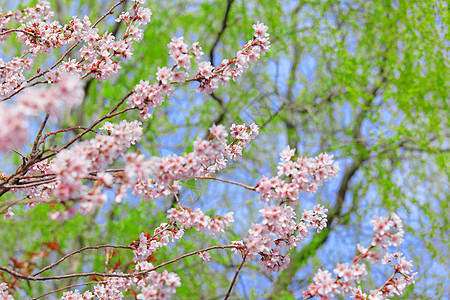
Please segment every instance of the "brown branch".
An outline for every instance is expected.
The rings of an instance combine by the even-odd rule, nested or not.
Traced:
[[[15,149],[12,150],[12,151],[19,155],[24,159],[28,158],[27,157],[19,151]]]
[[[170,188],[177,203],[180,208],[182,206],[178,196],[177,195],[172,186],[169,186],[169,188]]]
[[[44,142],[49,136],[74,130],[81,129],[86,130],[86,127],[80,126],[77,126],[73,127],[50,132],[46,133],[42,139],[40,141],[38,146]],[[93,130],[92,130],[91,131],[95,133],[97,132]]]
[[[0,204],[0,207],[6,205],[8,206],[0,212],[0,215],[6,213],[7,210],[12,206],[18,203],[19,202],[23,201],[26,197],[27,196],[23,197],[22,198],[11,201],[7,201],[12,203],[7,204],[3,203]]]
[[[22,85],[18,88],[15,89],[13,93],[8,96],[4,98],[0,99],[0,102],[6,101],[7,100],[19,93],[23,90],[29,87],[31,87],[40,84],[45,83],[49,83],[46,81],[37,81],[28,85],[23,85],[23,82]],[[25,83],[27,83],[26,81]]]
[[[98,124],[104,120],[115,116],[120,113],[133,109],[129,108],[123,110],[119,112],[114,113],[125,101],[129,97],[135,92],[131,90],[105,115],[99,118],[95,121],[87,128],[82,132],[78,134],[72,139],[64,145],[59,148],[59,149],[51,151],[51,153],[45,155],[42,153],[30,158],[27,162],[19,167],[13,175],[8,178],[8,180],[0,184],[0,197],[4,194],[16,184],[20,180],[21,176],[24,176],[32,165],[38,162],[49,158],[55,155],[64,149],[68,147],[80,138],[90,131]]]
[[[242,184],[241,183],[228,180],[215,177],[203,176],[196,176],[195,179],[208,179],[220,181],[237,185],[245,188],[249,190],[256,191],[256,187],[254,186],[250,186]]]
[[[103,170],[98,170],[90,171],[89,174],[91,175],[95,175],[100,172],[112,173],[117,172],[122,172],[125,170],[123,169],[107,169]],[[47,174],[43,174],[27,176],[23,176],[19,179],[22,180],[33,178],[39,178],[43,177],[56,176],[56,174],[54,173],[49,173]]]
[[[81,283],[71,285],[51,291],[33,298],[27,299],[30,300],[36,300],[45,296],[58,292],[71,288],[75,287],[88,285],[95,284],[100,284],[107,283],[107,281],[89,281],[91,282]]]
[[[77,42],[69,48],[55,63],[45,70],[40,72],[37,74],[31,77],[24,82],[25,84],[30,82],[35,79],[40,77],[47,73],[56,66],[63,61],[64,58],[75,48],[81,43]],[[121,4],[126,0],[120,0],[115,4],[103,15],[95,22],[91,26],[91,28],[93,28],[100,22],[105,18],[112,13],[113,9]],[[0,102],[6,101],[24,89],[33,85],[26,85],[24,86],[19,87],[21,88],[15,90],[13,93],[8,96],[4,98],[0,99]],[[42,81],[38,83],[46,83],[46,81]]]
[[[3,188],[7,189],[20,188],[27,188],[41,185],[51,183],[56,181],[56,178],[51,178],[49,179],[45,179],[32,182],[28,183],[20,184],[15,184],[9,185],[7,184],[3,185]]]
[[[83,251],[92,249],[111,248],[132,249],[132,246],[128,245],[111,245],[107,244],[105,245],[91,246],[87,246],[74,251],[64,256],[57,261],[44,268],[32,275],[32,276],[36,276],[40,274],[49,269],[50,269],[64,261],[66,259],[70,257]]]
[[[242,258],[241,264],[240,264],[235,273],[233,279],[226,295],[224,299],[225,300],[227,300],[229,297],[231,293],[233,287],[237,279],[237,277],[242,267],[245,262],[246,258],[248,254],[248,251],[246,251]]]

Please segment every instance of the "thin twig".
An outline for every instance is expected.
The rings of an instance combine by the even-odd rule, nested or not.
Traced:
[[[176,192],[174,190],[172,186],[169,186],[169,187],[171,190],[173,194],[175,199],[176,199],[178,206],[182,207],[180,206],[182,206],[180,201],[178,197]]]
[[[15,277],[18,278],[31,281],[39,281],[58,280],[70,278],[86,277],[93,276],[112,277],[129,278],[144,275],[150,272],[170,264],[187,257],[198,254],[198,252],[203,252],[216,249],[242,248],[244,246],[238,246],[231,244],[232,245],[214,246],[208,247],[203,249],[194,251],[180,256],[174,259],[170,260],[150,269],[138,272],[127,274],[113,273],[109,273],[91,272],[62,275],[57,276],[37,277],[23,274],[11,269],[6,267],[0,266],[0,270],[6,272]]]
[[[52,178],[48,179],[40,180],[29,183],[7,185],[2,186],[7,189],[18,188],[27,188],[41,185],[51,183],[56,181],[56,178]]]
[[[22,29],[7,29],[9,30],[5,30],[0,32],[0,36],[8,34],[14,32],[20,32],[25,34],[30,35],[35,38],[36,38],[36,35],[34,33],[26,31]]]
[[[62,133],[78,129],[81,129],[86,130],[86,127],[80,126],[76,126],[74,127],[68,128],[50,132],[46,133],[42,139],[40,141],[38,146],[44,142],[46,138],[47,138],[52,135],[55,135],[59,133]],[[96,131],[92,130],[91,130],[92,132],[97,133]]]
[[[23,158],[26,159],[27,157],[19,151],[15,149],[12,150]]]
[[[40,127],[38,134],[36,136],[31,153],[31,155],[29,155],[33,157],[35,155],[40,144],[39,141],[41,137],[42,133],[49,118],[49,113],[47,113],[43,122]]]
[[[125,109],[119,112],[114,113],[118,108],[118,107],[124,103],[127,98],[131,96],[134,92],[135,91],[131,90],[110,110],[110,112],[94,121],[91,125],[82,132],[78,134],[72,139],[64,145],[59,148],[51,153],[44,156],[43,156],[41,160],[44,160],[51,157],[55,155],[64,149],[68,148],[68,147],[80,138],[90,131],[98,124],[104,120],[112,117],[118,115],[116,114],[122,113],[128,110],[130,110],[130,108]]]
[[[227,27],[228,16],[231,8],[231,6],[234,1],[235,0],[228,0],[227,3],[227,5],[224,17],[222,22],[222,26],[216,37],[216,38],[210,51],[210,60],[212,65],[214,65],[214,55],[215,49],[217,45],[220,40],[222,35]]]
[[[389,284],[398,272],[399,273],[400,273],[398,269],[396,267],[395,270],[382,286],[379,287],[378,290],[381,291],[385,288],[385,286]]]
[[[71,288],[79,286],[89,285],[94,284],[100,284],[107,283],[107,281],[92,281],[90,282],[82,283],[70,285],[65,287],[54,290],[51,291],[36,297],[28,299],[29,300],[36,300],[45,296],[61,291]]]
[[[233,279],[226,295],[224,299],[225,300],[227,300],[231,293],[233,287],[237,279],[237,277],[242,267],[245,262],[246,258],[248,254],[248,251],[246,251],[242,258],[241,264],[240,264],[235,273]]]
[[[254,186],[250,186],[242,184],[238,182],[236,182],[229,180],[219,178],[215,177],[203,176],[197,176],[194,178],[199,179],[207,179],[216,180],[220,181],[237,185],[245,188],[249,190],[255,191],[256,189],[256,187]]]
[[[79,249],[67,254],[57,261],[42,269],[32,276],[36,276],[47,270],[52,268],[71,256],[72,256],[86,250],[92,249],[111,248],[132,249],[132,246],[128,245],[111,245],[107,244],[105,245],[91,246],[87,246]]]

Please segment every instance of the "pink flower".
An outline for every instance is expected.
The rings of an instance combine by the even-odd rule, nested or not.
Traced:
[[[4,216],[4,219],[9,220],[13,218],[15,214],[13,213],[15,212],[13,212],[11,207],[10,206]]]
[[[210,261],[211,255],[207,252],[198,252],[198,253],[200,257],[201,259],[202,257],[203,263],[204,265],[205,263]]]
[[[27,122],[24,114],[17,109],[13,107],[9,109],[6,109],[7,105],[0,105],[0,118],[1,122],[0,131],[0,152],[4,153],[9,151],[15,148],[24,146],[29,139],[29,131]]]
[[[157,80],[162,82],[162,84],[166,84],[170,82],[171,81],[173,77],[173,73],[170,69],[166,67],[160,68],[158,66],[158,70],[156,74],[157,76]]]
[[[213,67],[210,62],[201,62],[198,67],[199,67],[199,75],[200,75],[205,78],[208,79],[214,74],[212,73]]]
[[[263,38],[269,36],[269,34],[267,34],[268,26],[264,25],[264,23],[262,23],[258,22],[258,23],[253,25],[252,27],[255,31],[255,36],[259,38]]]

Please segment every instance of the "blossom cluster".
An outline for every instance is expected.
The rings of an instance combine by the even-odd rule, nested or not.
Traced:
[[[215,68],[208,62],[203,62],[199,63],[199,69],[196,78],[200,85],[196,90],[200,92],[213,93],[219,86],[220,80],[224,86],[231,78],[235,81],[242,76],[243,72],[249,67],[249,64],[255,62],[270,49],[269,34],[267,33],[268,27],[263,23],[259,23],[252,25],[255,32],[252,39],[247,42],[240,51],[237,52],[235,57],[231,59],[224,59],[219,66]]]
[[[170,295],[176,292],[176,288],[181,285],[179,276],[176,274],[165,270],[161,273],[154,271],[150,271],[142,276],[129,278],[129,279],[121,277],[109,277],[106,279],[106,283],[100,283],[95,286],[93,292],[87,291],[82,294],[77,291],[64,292],[60,300],[86,300],[97,299],[120,300],[124,299],[123,292],[128,291],[135,286],[140,293],[136,295],[136,299],[149,300],[157,299],[160,300],[169,299]],[[144,261],[136,264],[134,271],[139,272],[150,270],[154,267],[152,264]],[[12,300],[13,298],[9,296],[8,300]]]
[[[88,300],[97,298],[98,299],[123,300],[123,291],[129,290],[131,285],[126,278],[114,277],[110,277],[106,279],[106,284],[97,284],[94,288],[94,292],[87,291],[82,294],[80,294],[77,290],[75,291],[64,292],[60,300]]]
[[[151,84],[146,80],[141,80],[140,83],[135,86],[133,90],[135,92],[127,99],[127,104],[131,107],[139,109],[140,113],[140,117],[142,120],[146,120],[152,117],[150,112],[151,108],[154,108],[159,106],[163,103],[165,95],[169,97],[173,87],[168,84]]]
[[[155,229],[153,237],[143,231],[137,240],[131,243],[134,249],[134,258],[135,266],[132,272],[137,273],[136,276],[124,277],[108,277],[105,283],[99,283],[94,287],[93,292],[87,291],[82,294],[76,291],[65,292],[60,300],[85,300],[97,298],[102,299],[120,300],[124,298],[123,292],[128,291],[133,287],[137,289],[140,293],[136,295],[136,299],[168,299],[171,294],[175,293],[176,288],[181,285],[179,276],[175,273],[169,272],[165,269],[161,274],[153,270],[154,266],[146,260],[160,247],[167,245],[170,238],[175,239],[180,239],[185,231],[174,224],[166,224],[164,223]],[[123,273],[118,273],[118,275],[123,275]]]
[[[54,196],[58,202],[67,203],[75,200],[79,203],[79,207],[72,205],[67,207],[65,211],[57,211],[51,214],[52,219],[65,220],[71,217],[78,211],[85,214],[102,205],[108,199],[102,192],[103,187],[111,187],[115,183],[119,185],[115,201],[120,202],[129,187],[133,187],[134,194],[143,196],[147,199],[156,199],[177,191],[179,187],[179,181],[202,176],[207,176],[225,168],[228,159],[236,159],[241,155],[244,147],[258,135],[258,128],[255,124],[247,125],[237,125],[233,124],[229,134],[223,125],[213,125],[210,129],[210,135],[209,140],[196,140],[193,145],[194,151],[181,156],[173,155],[166,157],[155,157],[145,160],[143,155],[135,153],[129,153],[124,156],[126,163],[124,170],[124,176],[114,177],[109,173],[100,172],[101,168],[111,163],[128,149],[133,144],[139,140],[142,133],[142,129],[138,121],[129,122],[123,121],[117,124],[106,122],[102,128],[108,134],[97,134],[95,138],[74,144],[72,148],[61,151],[52,161],[40,162],[31,168],[26,175],[31,176],[51,174],[56,176],[55,181],[40,185],[33,186],[27,190],[29,199],[37,198],[48,199]],[[95,171],[98,180],[90,187],[82,181]],[[233,140],[227,144],[227,138],[230,134]]]
[[[20,23],[25,23],[27,20],[43,18],[42,19],[46,20],[55,14],[49,10],[50,8],[50,3],[45,0],[39,0],[36,6],[32,7],[27,7],[23,9],[14,11],[15,12],[9,11],[3,14],[3,10],[4,9],[0,8],[0,32],[6,31],[9,23],[13,21]],[[4,40],[8,38],[8,35],[0,35],[0,40]]]
[[[151,236],[147,233],[143,232],[140,234],[139,239],[133,242],[132,244],[135,249],[134,252],[134,262],[140,262],[144,261],[158,249],[167,245],[172,238],[172,241],[181,239],[185,232],[183,228],[172,222],[169,223],[163,223],[153,231],[155,235]]]
[[[143,30],[137,26],[145,25],[150,22],[152,13],[150,9],[139,6],[140,2],[134,1],[135,3],[131,6],[130,11],[122,13],[115,21],[120,22],[124,21],[127,26],[123,38],[118,40],[114,35],[110,33],[101,35],[98,29],[91,26],[89,19],[86,16],[82,21],[75,16],[69,25],[70,37],[70,41],[77,42],[82,41],[85,43],[79,51],[81,56],[80,60],[70,59],[62,63],[62,65],[56,69],[47,73],[46,78],[50,81],[57,79],[59,75],[66,72],[89,73],[95,78],[102,80],[106,80],[117,73],[123,60],[127,60],[131,58],[133,51],[133,42],[139,43],[143,37]]]
[[[181,286],[180,277],[175,273],[165,270],[161,273],[154,271],[150,271],[144,275],[142,279],[133,278],[131,280],[139,289],[141,293],[137,295],[137,300],[160,299],[169,299],[171,294],[175,293],[177,287]],[[143,271],[150,270],[154,267],[152,264],[144,261],[136,264],[136,271]]]
[[[248,237],[244,240],[249,259],[257,259],[258,255],[260,256],[259,262],[269,271],[273,271],[277,272],[283,270],[289,262],[289,256],[284,254],[284,249],[290,249],[297,246],[299,242],[308,237],[310,229],[317,228],[318,232],[326,226],[326,215],[327,209],[320,205],[316,205],[313,210],[305,210],[299,223],[296,221],[297,215],[291,206],[284,205],[280,206],[267,206],[266,204],[265,208],[260,210],[263,220],[257,224],[252,224]]]
[[[38,87],[29,89],[18,95],[17,100],[17,110],[22,111],[27,115],[38,115],[43,112],[47,112],[52,116],[59,116],[63,110],[63,108],[70,111],[74,107],[78,105],[82,102],[84,95],[84,84],[77,75],[69,74],[64,74],[52,87]]]
[[[327,270],[318,270],[313,279],[314,282],[308,286],[308,291],[303,292],[304,297],[310,298],[315,297],[321,297],[321,299],[327,299],[336,294],[351,295],[352,299],[369,300],[383,300],[396,295],[401,295],[407,286],[414,283],[414,278],[418,273],[411,273],[412,269],[412,263],[404,258],[402,252],[397,252],[393,254],[387,252],[389,246],[399,247],[403,240],[403,227],[401,219],[393,212],[390,216],[382,217],[376,217],[370,222],[373,226],[374,235],[370,247],[366,248],[358,244],[357,247],[357,255],[351,265],[338,263],[333,271],[337,276],[337,278],[332,278],[332,274]],[[368,274],[365,264],[361,263],[362,260],[366,260],[370,263],[375,264],[380,263],[385,264],[392,264],[394,269],[394,273],[386,283],[379,288],[371,291],[368,295],[362,291],[361,286],[357,286],[360,282],[362,278]],[[386,252],[383,258],[381,250]],[[402,276],[395,277],[398,273]]]
[[[201,56],[204,54],[198,42],[194,42],[190,48],[184,41],[184,36],[172,38],[172,41],[168,44],[169,52],[173,65],[171,68],[165,66],[157,69],[156,76],[158,83],[150,85],[149,81],[143,80],[135,86],[133,95],[131,95],[127,102],[130,107],[139,109],[141,119],[146,120],[151,117],[151,109],[161,105],[165,96],[170,97],[172,90],[171,84],[176,83],[182,83],[186,81],[189,74],[188,72],[191,68],[191,59],[194,58],[194,62],[198,64],[198,70],[196,75],[189,81],[196,81],[200,84],[196,91],[210,93],[214,92],[219,86],[220,80],[224,86],[232,77],[235,82],[249,66],[249,63],[255,62],[270,49],[269,35],[267,32],[268,27],[262,23],[258,23],[253,26],[255,33],[252,39],[238,52],[234,58],[228,60],[224,59],[219,67],[214,68],[211,62],[201,61]]]
[[[141,123],[137,121],[129,122],[124,120],[117,124],[106,122],[102,129],[106,130],[109,134],[97,134],[95,138],[81,142],[75,144],[72,148],[61,151],[51,162],[51,169],[56,175],[56,184],[51,191],[50,196],[53,196],[60,202],[66,203],[70,201],[76,200],[80,202],[80,212],[85,213],[90,212],[95,208],[104,203],[107,199],[105,194],[102,194],[102,187],[99,183],[91,188],[84,184],[82,179],[88,176],[90,172],[99,170],[106,165],[111,163],[122,154],[133,144],[140,140],[142,133]],[[75,207],[71,205],[71,208],[64,212],[56,212],[52,217],[56,219],[66,219],[75,213]],[[100,183],[109,186],[112,182],[112,175],[101,173],[98,175]]]
[[[258,183],[256,190],[261,195],[261,199],[268,202],[279,199],[283,202],[289,202],[292,206],[297,203],[300,192],[315,193],[320,186],[326,181],[336,177],[339,170],[338,164],[333,162],[333,156],[323,153],[313,158],[309,158],[303,156],[293,160],[295,149],[290,149],[288,145],[281,153],[281,161],[278,167],[279,172],[276,177],[268,178],[264,176]]]
[[[6,283],[1,283],[0,286],[0,299],[5,300],[14,300],[13,296],[8,293],[7,291],[8,287]]]
[[[180,156],[174,154],[166,157],[152,157],[146,160],[143,155],[132,153],[125,156],[126,164],[124,171],[126,180],[122,183],[126,185],[133,181],[136,182],[133,189],[134,194],[144,196],[144,198],[151,200],[169,195],[171,193],[177,192],[179,187],[179,181],[190,179],[200,176],[208,176],[221,170],[226,167],[227,159],[237,159],[242,153],[243,148],[249,144],[258,134],[258,128],[255,124],[247,125],[237,125],[233,124],[231,128],[231,135],[234,139],[229,143],[227,141],[228,133],[223,125],[213,125],[210,129],[210,140],[205,140],[197,139],[193,144],[194,151]]]
[[[175,273],[169,272],[165,269],[161,274],[153,270],[154,266],[146,260],[160,247],[167,245],[170,237],[173,239],[180,239],[185,231],[174,224],[162,224],[155,229],[153,237],[144,232],[140,234],[139,239],[132,243],[135,255],[134,259],[135,265],[133,272],[143,274],[128,278],[118,277],[108,277],[106,284],[99,284],[95,286],[93,292],[87,291],[82,295],[76,291],[64,293],[62,300],[77,299],[92,299],[96,297],[103,299],[119,300],[124,299],[123,292],[129,290],[135,286],[140,292],[135,299],[167,299],[171,294],[175,293],[175,289],[181,285],[179,276]]]
[[[14,57],[11,61],[6,62],[0,57],[0,95],[5,95],[12,91],[12,90],[18,86],[18,82],[23,82],[26,78],[23,73],[25,71],[31,69],[33,64],[33,60],[29,58]],[[0,34],[0,38],[2,37]]]

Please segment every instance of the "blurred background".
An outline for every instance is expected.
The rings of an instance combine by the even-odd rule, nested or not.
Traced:
[[[356,253],[356,244],[369,245],[373,229],[369,223],[373,216],[395,212],[405,221],[405,241],[401,248],[419,273],[415,285],[408,288],[403,299],[450,299],[449,260],[449,73],[448,30],[449,11],[445,1],[335,1],[279,1],[265,0],[147,1],[146,6],[153,10],[152,23],[148,25],[141,43],[136,45],[132,61],[122,65],[119,75],[108,81],[86,80],[86,96],[82,105],[59,119],[54,128],[89,124],[142,79],[154,81],[157,68],[170,64],[167,45],[173,37],[184,36],[188,45],[198,41],[205,52],[204,59],[218,66],[223,58],[231,58],[253,36],[252,24],[260,21],[269,26],[271,51],[244,73],[243,77],[210,95],[195,93],[196,83],[180,86],[154,114],[154,118],[144,122],[144,137],[135,148],[145,154],[162,156],[189,151],[196,137],[207,138],[207,130],[212,124],[253,123],[260,125],[260,136],[245,150],[243,158],[231,163],[219,176],[249,185],[255,185],[263,175],[270,177],[276,175],[280,151],[287,145],[297,149],[297,155],[313,156],[323,152],[333,153],[341,169],[338,177],[324,185],[317,194],[300,196],[297,214],[320,203],[329,209],[329,227],[289,252],[292,264],[279,274],[267,272],[255,262],[245,263],[232,294],[233,299],[298,299],[318,268],[332,270],[337,262],[351,262]],[[39,205],[32,210],[15,207],[16,217],[11,221],[0,220],[0,266],[11,265],[11,257],[19,261],[32,261],[38,269],[68,252],[88,245],[113,244],[128,244],[143,231],[151,231],[165,220],[165,212],[175,203],[172,197],[151,202],[130,196],[121,204],[111,202],[91,216],[78,216],[64,223],[49,221],[48,214],[55,209],[49,205]],[[210,215],[235,212],[235,223],[231,230],[214,239],[189,230],[181,241],[154,254],[155,264],[194,250],[245,238],[251,223],[258,223],[259,211],[263,206],[257,194],[221,182],[193,181],[184,184],[179,196],[184,206],[200,208]],[[180,275],[182,284],[174,299],[223,299],[241,258],[228,251],[212,252],[212,263],[202,264],[198,257],[188,258],[166,268]],[[73,15],[99,18],[114,1],[84,0],[50,0],[57,21],[67,23]],[[74,257],[57,267],[52,274],[105,269],[105,252],[93,250]],[[75,279],[49,283],[19,282],[14,286],[19,296],[31,296],[81,281]],[[366,292],[387,280],[391,270],[385,267],[373,267],[364,288]],[[21,54],[21,46],[17,40],[11,38],[2,42],[1,55],[5,60]],[[108,31],[120,37],[125,27],[114,23],[114,16],[99,25],[100,32]],[[18,155],[2,156],[1,168],[6,173],[22,162]],[[130,268],[131,253],[121,250],[111,263],[121,260],[123,270]],[[39,55],[35,66],[47,67],[58,57],[56,52],[49,56]],[[0,0],[3,10],[29,6],[26,2]],[[137,111],[122,117],[130,121],[139,117]],[[16,199],[17,195],[9,193],[2,200]],[[52,140],[56,145],[69,135]],[[131,6],[130,1],[125,1],[121,8]]]

